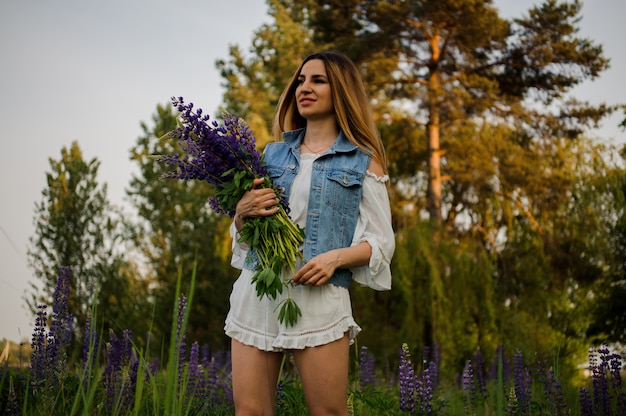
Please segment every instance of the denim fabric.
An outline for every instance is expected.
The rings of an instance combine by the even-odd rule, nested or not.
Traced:
[[[359,214],[359,208],[362,192],[362,186],[371,158],[348,140],[341,131],[332,147],[314,161],[308,205],[303,253],[306,262],[321,253],[338,248],[347,247],[351,245]],[[273,182],[282,189],[285,195],[289,195],[291,185],[297,174],[300,160],[300,144],[304,137],[305,129],[283,133],[283,142],[269,143],[265,150],[265,160],[268,171]],[[338,269],[328,282],[344,287],[349,288],[352,272],[348,269]],[[255,269],[255,253],[249,253],[245,267]]]

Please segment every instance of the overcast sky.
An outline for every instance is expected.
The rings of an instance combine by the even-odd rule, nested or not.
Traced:
[[[223,92],[215,60],[228,57],[228,46],[237,44],[247,51],[255,29],[268,20],[265,0],[135,0],[81,1],[3,0],[0,4],[0,93],[1,149],[0,156],[0,338],[15,340],[31,337],[33,322],[22,299],[29,282],[33,281],[26,255],[29,238],[34,234],[34,207],[46,185],[45,174],[50,171],[49,158],[59,159],[61,149],[78,140],[85,160],[96,158],[101,162],[98,181],[108,185],[109,201],[118,206],[124,205],[124,193],[134,169],[129,159],[129,151],[141,134],[140,122],[150,124],[157,104],[168,104],[171,96],[183,96],[211,114],[219,106]],[[626,58],[622,44],[626,38],[626,0],[588,0],[584,2],[581,34],[605,46],[605,54],[612,59],[612,67],[593,83],[586,83],[575,90],[575,97],[597,103],[626,102],[626,88],[623,77],[626,72]],[[593,135],[614,143],[626,143],[626,134],[616,126],[621,118],[617,114]],[[518,17],[537,1],[527,0],[494,0],[504,17]]]

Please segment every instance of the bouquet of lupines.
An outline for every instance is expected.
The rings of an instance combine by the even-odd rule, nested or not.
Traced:
[[[209,123],[209,115],[204,115],[201,108],[195,109],[192,103],[185,103],[182,97],[172,97],[173,106],[180,112],[180,126],[162,138],[178,140],[184,154],[169,154],[157,156],[159,161],[176,168],[167,174],[166,178],[204,180],[213,186],[214,193],[209,202],[216,213],[234,216],[236,205],[246,191],[251,190],[254,178],[264,178],[264,187],[272,188],[280,200],[278,213],[271,216],[248,219],[240,231],[239,243],[245,243],[258,254],[259,266],[252,280],[259,298],[266,296],[275,299],[285,286],[289,290],[290,281],[283,281],[281,274],[283,267],[295,273],[296,257],[302,258],[300,247],[304,240],[304,231],[289,218],[286,196],[272,183],[265,167],[263,157],[256,148],[256,139],[245,121],[229,114],[224,115],[223,126],[214,120]],[[280,303],[279,321],[293,327],[302,312],[292,297],[288,296]]]

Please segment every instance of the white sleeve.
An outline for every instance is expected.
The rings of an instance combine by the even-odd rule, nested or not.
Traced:
[[[391,269],[390,264],[395,248],[395,237],[392,226],[389,197],[385,183],[389,178],[385,176],[381,178],[368,171],[363,186],[363,194],[360,206],[360,210],[352,245],[358,244],[365,241],[371,246],[372,252],[368,266],[351,268],[353,280],[360,284],[379,291],[391,289]]]
[[[230,235],[232,239],[232,249],[231,266],[238,269],[243,269],[244,264],[247,254],[247,244],[243,244],[238,242],[240,236],[233,220],[230,227]]]

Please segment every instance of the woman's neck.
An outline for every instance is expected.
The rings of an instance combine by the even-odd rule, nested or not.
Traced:
[[[339,131],[336,121],[334,120],[315,122],[311,121],[307,122],[305,136],[303,140],[307,145],[319,147],[325,145],[331,146],[337,138]]]

